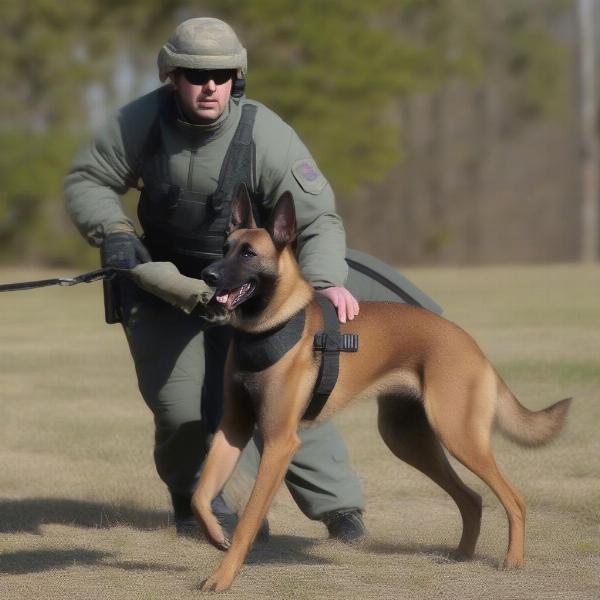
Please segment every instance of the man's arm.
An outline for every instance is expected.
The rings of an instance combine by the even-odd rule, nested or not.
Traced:
[[[120,198],[127,190],[133,175],[125,159],[122,136],[118,119],[114,117],[96,136],[93,140],[78,153],[64,182],[64,193],[67,212],[83,236],[94,246],[100,246],[106,235],[115,231],[125,231],[134,232],[134,225],[124,212]]]
[[[157,115],[158,92],[155,91],[131,103],[122,109],[105,124],[96,134],[90,143],[83,147],[77,155],[64,182],[64,193],[67,212],[83,236],[94,246],[100,246],[107,234],[115,232],[135,232],[134,224],[124,212],[121,197],[128,189],[136,185],[139,174],[136,172],[138,160],[153,121]]]
[[[346,247],[345,233],[341,218],[336,212],[333,190],[317,166],[308,150],[289,126],[280,121],[279,127],[269,127],[269,135],[259,138],[258,158],[261,168],[259,183],[266,194],[266,202],[271,206],[284,191],[290,191],[294,197],[298,227],[297,248],[297,257],[304,276],[318,290],[322,290],[338,309],[338,316],[342,322],[358,313],[358,304],[352,295],[343,287],[349,270],[345,260]],[[258,136],[264,136],[259,120]]]

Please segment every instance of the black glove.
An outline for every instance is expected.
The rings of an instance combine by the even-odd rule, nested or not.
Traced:
[[[107,235],[104,240],[101,247],[101,263],[103,267],[129,270],[142,263],[151,261],[151,257],[148,251],[139,238],[134,233],[124,232],[115,232]],[[104,280],[103,285],[106,323],[123,323],[127,326],[133,307],[138,300],[139,292],[133,282],[118,274]]]
[[[101,258],[103,267],[112,267],[122,269],[131,269],[140,264],[151,261],[152,259],[147,249],[138,237],[134,233],[122,232],[115,232],[106,236],[101,247]]]

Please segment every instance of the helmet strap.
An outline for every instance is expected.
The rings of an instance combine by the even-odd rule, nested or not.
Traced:
[[[231,92],[231,96],[235,98],[239,98],[244,95],[246,84],[245,78],[241,77],[235,76],[233,80]]]

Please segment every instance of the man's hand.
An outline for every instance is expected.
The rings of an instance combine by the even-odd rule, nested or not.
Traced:
[[[125,269],[131,269],[140,264],[148,262],[152,260],[148,251],[139,238],[133,233],[119,231],[107,235],[104,240],[101,249],[102,265],[106,267],[111,267]]]
[[[337,309],[338,318],[341,323],[346,323],[346,320],[352,320],[359,314],[359,303],[349,291],[344,287],[332,287],[318,290],[316,290],[330,300]]]

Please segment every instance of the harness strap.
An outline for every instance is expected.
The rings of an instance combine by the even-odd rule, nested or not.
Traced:
[[[233,347],[237,365],[242,371],[259,372],[275,364],[301,339],[304,330],[305,318],[305,311],[301,310],[288,321],[279,327],[259,334],[254,333],[250,334],[234,329],[233,338],[234,343]]]
[[[341,334],[339,330],[339,322],[336,309],[330,301],[319,293],[315,297],[323,313],[324,323],[324,331],[315,334],[313,348],[323,353],[314,392],[302,418],[304,420],[313,420],[319,415],[336,384],[339,372],[339,352],[358,352],[358,334]]]

